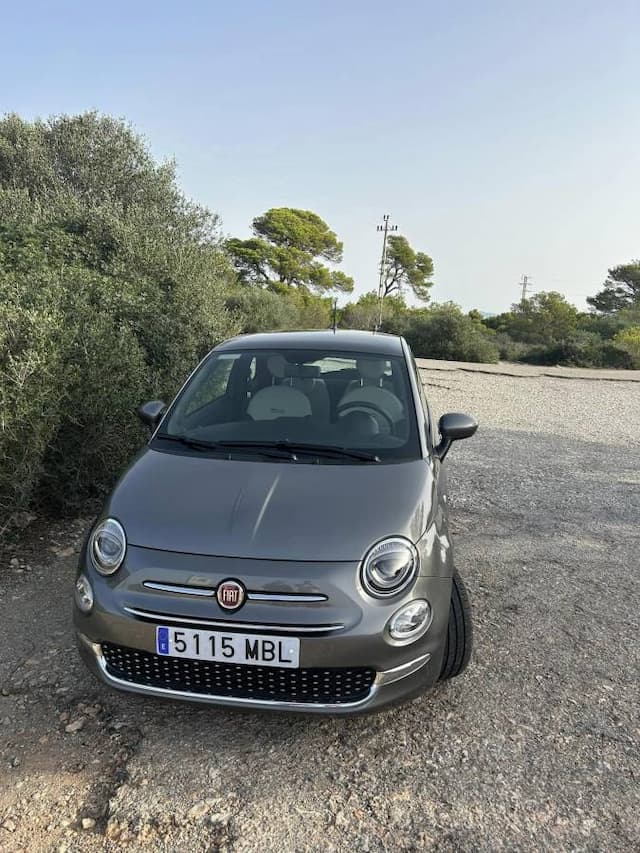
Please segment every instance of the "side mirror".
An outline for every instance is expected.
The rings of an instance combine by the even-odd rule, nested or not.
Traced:
[[[167,408],[166,404],[160,400],[154,400],[142,404],[137,410],[137,414],[141,421],[152,430],[156,428]]]
[[[462,439],[470,437],[476,432],[478,425],[477,421],[472,417],[466,414],[460,413],[449,413],[442,416],[439,421],[439,429],[441,437],[441,441],[434,449],[434,453],[440,461],[444,460],[453,442]]]

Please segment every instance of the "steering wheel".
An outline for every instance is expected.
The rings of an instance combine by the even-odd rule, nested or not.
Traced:
[[[337,407],[337,414],[338,418],[344,417],[348,412],[362,410],[373,413],[382,417],[386,423],[389,433],[392,434],[394,429],[394,424],[389,414],[380,407],[375,404],[368,401],[355,401],[351,402],[347,402]]]

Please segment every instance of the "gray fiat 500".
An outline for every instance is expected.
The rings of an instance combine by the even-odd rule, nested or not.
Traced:
[[[94,674],[112,687],[144,694],[243,707],[346,714],[374,710],[398,700],[414,697],[441,680],[459,675],[470,657],[472,632],[467,594],[453,563],[448,521],[444,459],[453,441],[473,435],[478,425],[469,415],[444,414],[436,433],[412,354],[401,337],[363,332],[326,331],[261,334],[233,338],[214,349],[199,365],[170,406],[153,400],[138,411],[153,435],[117,484],[83,547],[75,590],[74,619],[82,657]]]

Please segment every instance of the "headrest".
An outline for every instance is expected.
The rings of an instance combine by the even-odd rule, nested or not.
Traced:
[[[364,379],[375,380],[379,380],[385,373],[387,366],[387,361],[383,359],[357,358],[356,365],[360,374]]]
[[[267,367],[269,371],[274,378],[281,379],[287,375],[286,369],[287,367],[287,363],[284,357],[280,354],[273,354],[267,358]]]

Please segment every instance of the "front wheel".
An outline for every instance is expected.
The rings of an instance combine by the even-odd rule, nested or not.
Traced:
[[[458,572],[454,569],[449,617],[444,654],[439,680],[443,681],[455,677],[464,671],[470,659],[473,645],[473,633],[470,602],[466,587]]]

